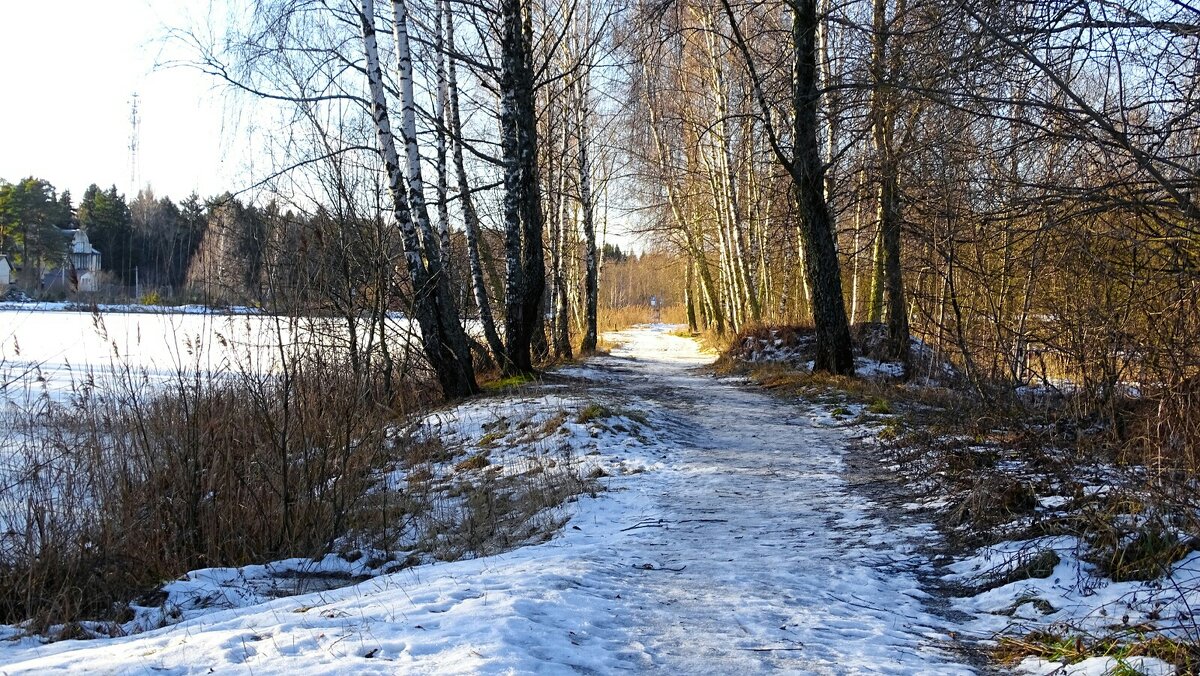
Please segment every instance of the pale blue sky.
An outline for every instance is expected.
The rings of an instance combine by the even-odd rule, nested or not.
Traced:
[[[230,155],[234,133],[224,133],[224,105],[212,79],[190,70],[154,68],[167,48],[161,39],[166,27],[186,24],[185,8],[204,12],[208,3],[177,0],[0,0],[0,177],[11,182],[31,175],[47,179],[60,190],[69,189],[77,200],[88,184],[116,185],[121,192],[130,193],[130,97],[136,90],[140,100],[140,185],[151,184],[157,194],[180,200],[196,189],[202,196],[239,187],[239,157]]]
[[[226,99],[227,91],[212,77],[187,68],[155,67],[162,62],[195,56],[178,43],[169,44],[165,39],[168,27],[207,25],[211,7],[222,17],[227,3],[197,0],[0,0],[0,179],[14,182],[30,175],[50,181],[60,191],[70,189],[76,204],[89,184],[114,185],[131,200],[139,188],[151,185],[157,197],[168,196],[178,202],[195,190],[202,197],[249,188],[271,168],[271,157],[262,154],[263,138],[273,123],[268,106],[253,105],[248,109]],[[135,90],[139,95],[140,125],[139,181],[133,186],[130,169],[130,99]],[[619,210],[610,214],[609,239],[628,245],[618,234],[624,220]]]

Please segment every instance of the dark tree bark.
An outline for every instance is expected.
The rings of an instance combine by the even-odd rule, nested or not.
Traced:
[[[505,194],[503,202],[506,258],[505,331],[507,360],[504,371],[511,373],[529,373],[533,371],[532,352],[535,342],[545,345],[542,303],[545,287],[545,269],[542,237],[543,219],[537,160],[538,145],[534,99],[534,79],[531,47],[520,0],[503,0],[501,4],[501,73],[500,82],[501,108],[500,122]]]
[[[833,223],[826,201],[824,186],[825,169],[821,159],[818,123],[820,92],[818,85],[817,46],[819,19],[816,0],[797,0],[790,4],[793,14],[793,73],[792,108],[794,113],[791,154],[784,148],[772,124],[772,109],[766,98],[752,52],[747,44],[729,0],[722,0],[736,44],[743,57],[750,75],[750,85],[758,102],[772,151],[788,172],[801,220],[800,229],[804,266],[811,293],[811,312],[815,328],[815,349],[814,370],[850,375],[854,372],[852,346],[842,290]]]
[[[793,27],[795,70],[793,101],[795,114],[793,155],[790,170],[802,220],[802,234],[806,253],[805,265],[812,292],[812,313],[815,325],[816,343],[814,370],[853,375],[854,367],[850,335],[842,293],[833,226],[824,195],[824,168],[819,153],[818,114],[820,99],[817,80],[816,43],[818,20],[815,0],[799,0],[793,4]]]

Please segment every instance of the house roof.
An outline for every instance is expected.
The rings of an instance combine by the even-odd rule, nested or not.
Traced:
[[[73,238],[70,251],[74,254],[96,254],[101,253],[92,246],[86,233],[81,229],[73,230]]]

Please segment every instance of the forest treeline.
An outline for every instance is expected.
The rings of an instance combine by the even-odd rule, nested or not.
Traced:
[[[640,7],[631,57],[639,66],[631,78],[636,159],[647,204],[661,205],[654,229],[687,257],[688,298],[699,323],[721,331],[764,321],[814,322],[835,353],[817,364],[847,373],[844,323],[887,321],[892,358],[906,358],[909,331],[955,362],[981,391],[990,383],[1069,379],[1100,399],[1110,399],[1124,382],[1178,386],[1197,374],[1197,215],[1198,155],[1198,9],[1174,3],[1006,2],[887,0],[835,3],[824,0],[777,6],[721,0]]]
[[[21,290],[37,295],[43,274],[71,264],[65,260],[71,232],[81,228],[104,258],[107,295],[117,299],[132,292],[136,282],[143,295],[135,301],[200,302],[220,305],[246,303],[271,309],[320,312],[332,309],[331,287],[338,286],[348,295],[379,273],[371,269],[389,264],[384,260],[355,259],[352,252],[334,250],[352,240],[361,254],[377,241],[387,242],[387,232],[366,233],[367,223],[358,223],[358,230],[349,231],[320,208],[310,214],[282,210],[274,200],[261,207],[228,193],[203,199],[193,193],[177,205],[168,197],[156,197],[152,188],[141,189],[131,203],[115,186],[103,191],[93,183],[76,206],[69,191],[60,192],[47,180],[30,177],[13,184],[0,180],[0,250],[11,258]],[[648,304],[649,297],[663,293],[656,271],[674,260],[638,265],[644,257],[623,252],[618,244],[605,243],[600,254],[604,262],[647,272],[614,273],[637,281],[616,281],[601,305],[614,308]],[[503,288],[492,252],[502,246],[494,232],[485,231],[480,245],[485,254],[488,289]],[[451,269],[463,268],[451,278],[463,282],[469,273],[460,232],[451,234]],[[455,293],[465,299],[471,292],[469,286],[461,283]],[[398,251],[399,244],[393,241],[382,248]],[[332,275],[351,275],[335,284]],[[50,295],[62,295],[62,288],[50,290]],[[398,303],[391,310],[404,310]]]
[[[146,296],[171,301],[248,302],[258,300],[264,276],[262,251],[270,244],[264,234],[273,229],[286,229],[286,221],[294,215],[279,213],[272,203],[263,208],[245,204],[229,194],[202,199],[194,193],[177,204],[168,197],[157,197],[150,187],[140,190],[131,202],[114,186],[104,190],[91,184],[76,205],[69,190],[60,192],[48,180],[30,177],[11,184],[0,180],[0,251],[6,254],[17,271],[14,279],[22,291],[39,297],[63,295],[68,289],[48,285],[43,275],[72,267],[67,254],[73,230],[83,230],[102,257],[103,282],[100,293],[115,299],[129,299],[137,288]],[[219,280],[210,260],[219,255],[222,259]],[[227,241],[238,244],[217,252]]]

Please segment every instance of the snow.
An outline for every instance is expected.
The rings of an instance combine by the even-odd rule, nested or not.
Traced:
[[[903,377],[904,367],[902,363],[896,362],[883,362],[858,356],[855,360],[856,377],[870,379],[899,379]]]
[[[770,329],[766,338],[752,335],[744,337],[739,348],[738,359],[747,363],[757,364],[774,363],[786,364],[810,372],[812,371],[814,362],[810,359],[815,339],[810,335],[793,336],[790,340],[785,340],[778,329]],[[904,367],[903,363],[882,361],[860,356],[855,358],[855,375],[860,378],[876,380],[897,380],[903,377]],[[913,351],[930,351],[923,343],[913,339]]]
[[[1166,635],[1189,641],[1185,624],[1172,621],[1190,615],[1200,602],[1200,553],[1194,552],[1173,566],[1169,580],[1115,582],[1096,576],[1091,565],[1078,558],[1085,546],[1076,537],[1060,536],[996,544],[950,566],[949,580],[970,586],[1002,576],[1037,552],[1054,551],[1060,560],[1048,577],[1019,580],[956,601],[958,608],[974,618],[964,629],[980,637],[1003,634],[1020,636],[1040,629],[1073,636],[1104,636],[1127,629],[1132,637],[1165,619]],[[1111,658],[1093,658],[1069,665],[1028,657],[1019,667],[1022,672],[1034,674],[1104,674],[1116,664]],[[1158,659],[1126,657],[1126,663],[1146,674],[1174,673],[1173,667]],[[1176,633],[1171,631],[1170,625],[1178,625]]]
[[[0,303],[0,399],[21,405],[44,395],[58,401],[69,397],[73,390],[92,380],[128,374],[151,385],[170,381],[180,374],[240,372],[268,373],[277,368],[280,344],[294,351],[345,340],[345,320],[334,318],[291,318],[259,314],[243,307],[230,314],[219,314],[202,307],[164,308],[163,313],[143,306],[102,306],[99,312],[79,311],[69,304],[31,303]],[[407,340],[413,329],[407,319],[397,316],[388,324],[395,340]]]
[[[1068,664],[1031,657],[1027,658],[1018,665],[1018,669],[1025,673],[1041,676],[1106,676],[1119,666],[1123,665],[1144,676],[1171,676],[1177,672],[1173,666],[1159,659],[1139,656],[1119,660],[1111,657],[1092,657],[1074,664]]]
[[[86,312],[42,310],[26,311],[1,311],[0,346],[0,382],[7,382],[6,374],[27,375],[7,390],[11,397],[24,388],[47,392],[55,399],[69,393],[73,386],[92,375],[119,373],[127,366],[135,372],[163,378],[180,371],[227,369],[261,355],[263,346],[275,342],[277,327],[270,317],[254,315],[239,316],[192,313],[171,314],[133,313],[94,314]],[[36,375],[35,382],[31,384],[28,375]]]
[[[534,397],[513,397],[502,400],[481,399],[428,415],[422,424],[425,434],[437,438],[446,446],[466,449],[466,455],[485,453],[490,471],[502,476],[524,472],[531,460],[551,458],[575,465],[580,476],[587,476],[598,469],[608,475],[647,471],[658,468],[660,464],[643,450],[653,431],[645,426],[643,415],[637,412],[606,408],[585,396],[569,394],[548,394]],[[579,414],[589,406],[602,407],[601,419],[579,422]],[[403,477],[399,473],[388,481],[392,486],[401,486]]]
[[[551,541],[477,559],[419,565],[348,586],[281,598],[253,587],[266,568],[199,570],[168,586],[175,599],[220,593],[221,602],[182,606],[176,624],[126,637],[42,644],[31,637],[0,643],[0,665],[5,673],[313,673],[606,673],[618,671],[677,673],[735,673],[773,671],[824,674],[974,674],[957,659],[948,622],[926,607],[918,574],[930,565],[921,552],[932,536],[929,527],[888,522],[842,478],[844,446],[855,425],[694,370],[712,359],[688,339],[671,335],[669,327],[653,325],[608,337],[621,345],[609,355],[559,373],[573,382],[503,399],[479,399],[429,417],[426,428],[451,443],[490,448],[490,459],[502,467],[518,462],[524,434],[551,416],[566,412],[562,437],[577,457],[615,470],[602,480],[607,490],[574,503],[568,524]],[[315,566],[349,575],[373,572],[329,559]],[[579,423],[581,406],[602,404],[612,415]]]
[[[171,306],[136,304],[87,304],[63,301],[0,301],[0,311],[41,312],[60,312],[65,311],[90,313],[94,311],[103,313],[173,314],[227,315],[241,315],[260,314],[261,310],[252,307],[240,306],[233,306],[226,308],[214,308],[203,305],[187,305]]]

